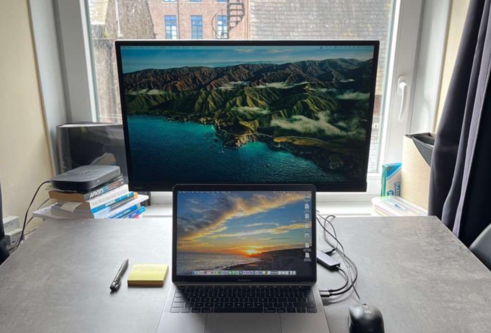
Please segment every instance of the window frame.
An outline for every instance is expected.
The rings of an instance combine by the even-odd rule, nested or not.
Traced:
[[[228,22],[228,16],[226,15],[217,15],[216,20],[216,29],[217,33],[215,37],[217,38],[215,39],[229,39]],[[223,33],[226,33],[226,37],[222,37]],[[222,19],[225,18],[225,20]]]
[[[201,15],[192,15],[190,16],[191,30],[191,39],[196,40],[202,40],[204,37],[203,28],[203,16]],[[201,24],[196,24],[196,22],[198,22]],[[195,19],[199,17],[199,20]]]
[[[167,40],[177,40],[178,38],[178,27],[177,16],[175,15],[164,15],[165,38]],[[175,31],[172,29],[175,28]],[[170,36],[170,38],[167,37]],[[175,37],[174,35],[175,32]]]
[[[394,0],[393,7],[392,34],[389,40],[389,51],[386,72],[386,80],[382,116],[379,157],[379,172],[367,174],[368,189],[366,193],[327,193],[319,196],[320,200],[327,200],[360,201],[378,195],[380,190],[380,170],[382,164],[401,160],[402,140],[401,133],[408,133],[418,131],[432,131],[436,118],[446,39],[451,3],[445,0],[426,1],[422,0]],[[34,40],[36,48],[43,102],[45,107],[48,131],[52,133],[58,125],[66,121],[98,121],[98,105],[96,95],[97,86],[93,69],[90,30],[88,26],[88,0],[29,0]],[[402,76],[406,76],[408,85],[405,109],[406,113],[401,122],[397,120],[402,97],[397,94],[398,78]],[[52,54],[57,52],[61,76],[53,77],[47,69],[53,67]],[[64,96],[65,108],[54,105],[53,96]],[[58,50],[44,47],[48,38],[58,44]],[[44,30],[52,29],[47,34]],[[54,16],[56,26],[52,21]],[[51,64],[46,60],[51,58]]]

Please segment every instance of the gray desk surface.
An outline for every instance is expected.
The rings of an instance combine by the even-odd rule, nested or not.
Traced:
[[[125,283],[117,293],[110,294],[109,285],[124,259],[130,258],[130,265],[137,263],[171,263],[171,219],[125,220],[47,221],[0,268],[0,332],[155,332],[170,284],[170,273],[164,288],[128,288]],[[358,288],[363,300],[379,307],[385,316],[386,332],[491,332],[491,273],[435,218],[340,218],[335,221],[336,228],[347,252],[358,265],[360,273]],[[332,333],[347,332],[347,313],[349,305],[356,302],[352,296],[341,302],[326,305],[325,310]],[[338,287],[343,281],[338,275],[319,268],[319,287]],[[324,243],[319,232],[319,248],[323,248]]]

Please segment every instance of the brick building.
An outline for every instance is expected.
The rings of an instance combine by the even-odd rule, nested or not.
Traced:
[[[120,101],[119,97],[117,63],[114,48],[114,41],[118,39],[151,39],[155,38],[151,15],[146,0],[133,0],[129,1],[113,0],[91,0],[88,2],[91,22],[91,29],[93,44],[93,52],[97,86],[99,97],[98,101],[99,105],[99,119],[103,122],[121,122],[120,113],[114,110],[120,110]]]
[[[249,32],[249,18],[247,12],[248,0],[147,0],[152,17],[154,28],[156,39],[250,39]]]
[[[380,44],[378,70],[371,143],[371,151],[369,165],[369,170],[374,172],[377,168],[381,115],[382,98],[384,90],[384,77],[387,60],[387,53],[390,34],[390,20],[392,12],[392,0],[267,0],[250,0],[248,11],[250,18],[250,39],[259,40],[271,39],[304,40],[348,40],[352,39],[367,40],[380,40]]]
[[[384,77],[390,28],[390,18],[392,11],[392,0],[354,0],[350,1],[336,0],[89,0],[94,48],[94,62],[96,69],[99,98],[99,114],[102,121],[120,122],[120,108],[115,56],[113,47],[115,39],[224,39],[239,40],[243,39],[262,40],[274,39],[303,40],[370,39],[381,40],[373,125],[370,163],[369,170],[374,171],[377,167]]]

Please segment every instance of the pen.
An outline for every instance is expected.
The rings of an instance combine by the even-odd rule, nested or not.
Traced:
[[[121,279],[125,272],[128,266],[129,259],[126,259],[121,266],[116,276],[110,286],[110,289],[113,291],[117,291],[119,288],[121,283]]]

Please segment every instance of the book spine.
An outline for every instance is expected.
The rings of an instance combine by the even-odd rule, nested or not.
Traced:
[[[88,201],[95,198],[107,193],[124,185],[124,180],[123,178],[119,178],[114,181],[102,187],[96,189],[92,191],[85,194],[84,195],[84,201]]]
[[[140,207],[137,211],[131,212],[128,214],[120,218],[127,218],[131,219],[136,217],[143,213],[145,211],[145,207]]]
[[[110,208],[112,209],[105,211],[108,212],[117,207],[109,207],[122,201],[128,200],[126,199],[131,198],[137,197],[135,196],[138,195],[134,192],[129,192],[115,199],[109,201],[103,204],[92,209],[91,208],[91,213],[96,213],[105,210],[106,208]]]
[[[115,199],[123,195],[124,194],[128,193],[128,185],[124,185],[107,193],[96,198],[88,201],[91,210],[92,209],[102,205],[107,202]]]
[[[118,213],[113,215],[107,216],[108,219],[116,219],[121,218],[121,217],[130,213],[140,208],[140,204],[136,204],[136,205],[130,207],[125,210],[122,211]]]
[[[134,197],[130,197],[122,201],[116,203],[102,210],[92,214],[94,218],[103,218],[107,217],[107,215],[121,208],[126,205],[131,203],[136,197],[135,195]]]

